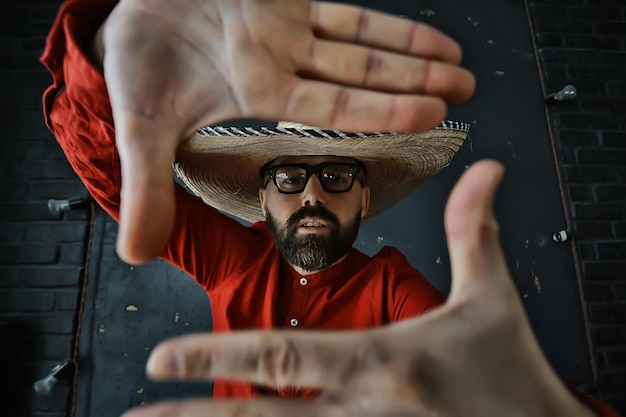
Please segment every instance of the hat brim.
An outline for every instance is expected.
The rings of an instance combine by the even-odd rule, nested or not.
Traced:
[[[448,165],[467,137],[469,127],[467,123],[445,122],[438,127],[424,132],[377,134],[372,135],[339,133],[335,138],[326,131],[321,135],[312,135],[304,129],[290,129],[268,130],[272,134],[247,134],[251,130],[231,129],[209,129],[213,134],[198,132],[179,148],[174,166],[175,172],[191,190],[210,206],[250,222],[264,220],[260,207],[258,192],[263,185],[259,170],[267,162],[282,156],[332,155],[358,159],[367,169],[367,184],[371,190],[370,207],[365,219],[373,217],[399,202]]]

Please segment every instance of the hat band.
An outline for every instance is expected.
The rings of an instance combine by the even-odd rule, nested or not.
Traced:
[[[379,137],[397,134],[400,132],[374,132],[370,133],[354,132],[345,132],[337,130],[314,128],[295,128],[277,127],[271,128],[265,127],[261,127],[257,129],[250,127],[241,128],[218,126],[212,127],[208,126],[198,130],[197,134],[201,136],[211,136],[218,137],[229,136],[238,137],[284,135],[313,138],[347,139],[358,138]],[[434,129],[449,129],[466,132],[470,132],[470,123],[447,120],[442,122]]]

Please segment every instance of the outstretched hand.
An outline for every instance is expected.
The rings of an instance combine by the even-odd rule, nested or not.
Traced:
[[[475,81],[471,73],[459,67],[461,51],[457,43],[441,33],[422,24],[353,6],[297,0],[195,0],[121,0],[97,34],[92,50],[94,59],[102,62],[111,102],[122,169],[123,186],[118,252],[126,262],[143,263],[159,255],[166,243],[173,225],[174,205],[171,165],[177,146],[199,127],[237,118],[252,118],[268,120],[287,120],[350,131],[394,131],[423,130],[433,127],[445,118],[446,104],[466,101],[474,91]]]
[[[149,375],[156,379],[202,379],[221,378],[236,379],[273,386],[294,386],[323,389],[324,395],[312,401],[262,398],[213,402],[199,399],[148,405],[129,412],[125,417],[183,416],[187,417],[252,415],[263,417],[369,416],[374,417],[407,416],[534,416],[568,416],[587,417],[593,414],[565,388],[547,362],[536,341],[508,272],[498,236],[498,226],[492,211],[493,197],[503,172],[501,165],[485,160],[470,167],[457,184],[448,202],[445,219],[453,275],[451,294],[446,304],[423,316],[373,330],[348,332],[256,331],[218,335],[202,334],[177,338],[159,345],[152,354],[148,366]]]

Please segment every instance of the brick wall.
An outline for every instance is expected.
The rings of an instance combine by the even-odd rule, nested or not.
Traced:
[[[83,273],[84,251],[88,228],[89,212],[85,209],[54,216],[47,209],[47,199],[85,195],[83,189],[42,120],[40,103],[42,92],[51,79],[37,60],[43,50],[45,38],[61,1],[15,1],[2,2],[0,9],[0,111],[2,133],[0,139],[0,315],[0,414],[9,417],[66,417],[70,398],[71,372],[56,385],[49,396],[34,394],[33,382],[47,374],[54,366],[72,355],[79,287]]]
[[[572,0],[562,1],[528,1],[531,19],[539,52],[546,93],[558,91],[567,84],[573,84],[579,93],[575,100],[549,105],[549,119],[552,126],[571,223],[581,271],[583,293],[598,374],[601,397],[626,412],[626,3],[622,0]]]

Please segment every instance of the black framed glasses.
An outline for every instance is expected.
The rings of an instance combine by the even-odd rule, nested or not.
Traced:
[[[305,188],[311,176],[315,174],[318,178],[324,191],[331,193],[338,193],[350,191],[360,172],[365,172],[357,163],[331,162],[325,162],[314,166],[310,166],[304,163],[298,164],[283,164],[270,167],[264,170],[264,174],[271,177],[278,191],[285,194],[294,194],[302,192]]]

